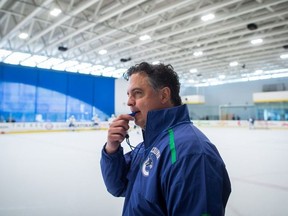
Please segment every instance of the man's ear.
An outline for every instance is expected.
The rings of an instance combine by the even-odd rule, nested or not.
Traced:
[[[161,103],[164,104],[171,101],[171,91],[169,87],[165,87],[160,90],[161,92]]]

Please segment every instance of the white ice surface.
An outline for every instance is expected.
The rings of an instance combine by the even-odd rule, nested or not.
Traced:
[[[106,131],[91,131],[89,132],[62,132],[27,134],[8,134],[0,135],[0,216],[88,216],[93,215],[114,216],[121,215],[123,203],[123,198],[115,198],[107,192],[102,179],[99,164],[101,150],[106,138]],[[216,128],[200,128],[217,147],[225,162],[232,182],[232,192],[226,210],[226,216],[288,216],[288,130],[259,130]],[[141,134],[136,131],[130,131],[130,144],[136,144],[142,139]]]

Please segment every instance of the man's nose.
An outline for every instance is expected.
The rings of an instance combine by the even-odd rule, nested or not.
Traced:
[[[127,105],[130,106],[134,106],[135,104],[135,100],[132,96],[128,96],[128,98]]]

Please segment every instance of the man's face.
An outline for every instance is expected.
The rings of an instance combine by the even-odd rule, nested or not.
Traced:
[[[148,111],[152,110],[161,109],[167,107],[167,103],[163,99],[163,95],[161,90],[157,91],[150,86],[147,75],[143,73],[137,73],[132,75],[129,79],[128,90],[127,89],[128,99],[128,106],[130,106],[131,111],[138,112],[135,116],[135,124],[139,126],[143,129],[145,129],[147,116]]]

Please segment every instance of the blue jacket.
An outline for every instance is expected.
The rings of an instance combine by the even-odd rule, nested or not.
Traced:
[[[143,131],[144,142],[140,143],[134,150],[124,155],[122,147],[115,153],[108,155],[103,148],[102,152],[101,165],[102,174],[108,191],[115,196],[125,196],[125,201],[123,211],[123,215],[132,216],[167,216],[221,216],[225,214],[225,207],[231,191],[231,187],[229,177],[224,164],[216,148],[202,132],[191,123],[186,105],[155,111],[150,111],[147,116],[147,121],[145,131]]]

